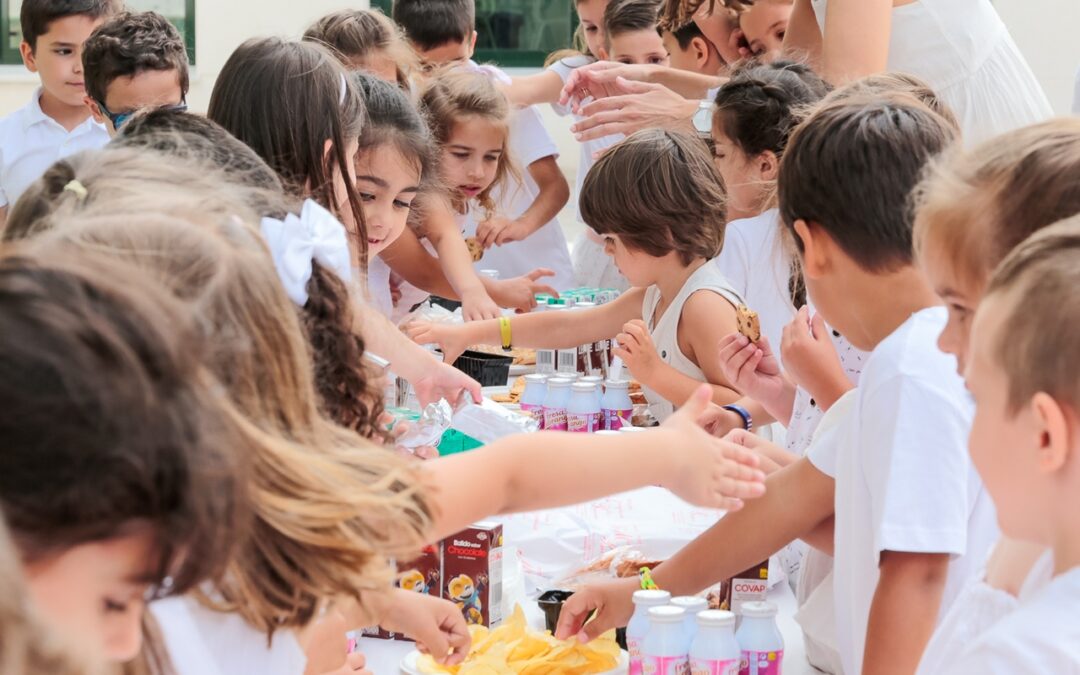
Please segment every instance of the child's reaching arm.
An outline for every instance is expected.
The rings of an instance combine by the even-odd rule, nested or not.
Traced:
[[[498,215],[479,223],[476,234],[477,238],[486,249],[496,245],[501,245],[524,240],[555,218],[568,201],[570,196],[570,189],[565,177],[558,167],[555,156],[547,156],[532,162],[527,170],[539,188],[539,192],[533,202],[526,211],[516,218],[511,219]]]
[[[501,314],[499,307],[489,295],[483,283],[473,268],[473,260],[448,205],[441,199],[434,199],[424,208],[424,228],[426,235],[438,252],[438,261],[447,279],[461,300],[463,317],[467,321],[498,318]]]
[[[925,647],[934,631],[948,574],[949,554],[882,551],[879,560],[879,579],[870,610],[862,670],[863,675],[907,675],[916,671]]]
[[[640,319],[644,290],[632,289],[613,302],[593,309],[573,311],[547,312],[517,316],[510,319],[511,345],[522,347],[557,349],[575,347],[615,336],[627,321]],[[451,362],[470,345],[481,344],[502,346],[501,321],[494,320],[458,325],[415,323],[407,327],[408,336],[422,344],[436,344],[441,347],[447,361]]]
[[[495,515],[569,505],[652,484],[663,486],[685,500],[702,507],[739,509],[743,500],[762,495],[764,475],[756,469],[757,457],[751,452],[711,437],[696,425],[696,415],[708,402],[707,388],[703,388],[658,430],[621,437],[549,433],[512,436],[471,452],[425,462],[420,466],[433,493],[435,520],[429,539],[435,541],[451,535],[479,519]]]
[[[742,396],[731,387],[721,366],[717,345],[722,337],[736,328],[735,310],[731,303],[716,293],[709,291],[697,291],[687,300],[679,319],[678,338],[679,349],[702,370],[713,392],[712,401],[722,405],[736,402]],[[639,320],[627,324],[618,339],[620,347],[615,354],[622,357],[636,379],[676,406],[680,406],[701,382],[680,372],[663,360],[654,345],[644,322]]]
[[[543,72],[527,76],[512,77],[509,85],[497,80],[498,84],[512,104],[519,106],[525,106],[557,103],[564,83],[559,74],[551,70],[544,70]]]
[[[691,595],[732,576],[771,555],[793,540],[812,530],[833,515],[835,482],[804,458],[767,477],[765,495],[748,503],[740,512],[726,514],[712,527],[653,570],[653,577],[659,587],[676,595]],[[557,632],[559,639],[582,634],[590,640],[617,626],[625,626],[633,613],[632,594],[641,587],[635,578],[590,584],[568,599],[563,608]],[[590,623],[584,624],[594,610],[598,613]]]
[[[380,254],[388,266],[404,280],[423,291],[446,298],[457,299],[457,293],[444,273],[438,259],[431,255],[411,229],[405,228],[401,235]]]

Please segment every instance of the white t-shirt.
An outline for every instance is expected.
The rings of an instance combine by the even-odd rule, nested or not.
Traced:
[[[726,226],[723,247],[720,254],[714,261],[723,275],[743,298],[750,308],[758,313],[763,334],[767,337],[772,348],[778,352],[784,327],[795,317],[796,309],[792,302],[789,287],[791,268],[791,256],[783,245],[778,209],[770,209],[756,216],[732,221]]]
[[[579,200],[586,176],[596,162],[595,155],[613,146],[625,138],[625,134],[613,134],[604,137],[579,143],[580,149],[579,164],[575,184],[575,189],[572,197],[574,208],[575,216],[579,222],[584,222],[580,214]],[[596,62],[596,59],[585,55],[563,58],[549,66],[548,70],[557,74],[565,84],[574,69]],[[552,109],[561,116],[572,115],[575,123],[584,118],[578,115],[573,115],[570,107],[552,104]]]
[[[498,270],[502,279],[524,275],[537,268],[547,267],[556,273],[543,281],[560,292],[574,287],[574,277],[568,246],[558,219],[554,218],[524,240],[488,249],[481,260],[474,265],[477,270],[488,269]],[[530,208],[539,193],[539,188],[528,172],[528,166],[545,157],[559,157],[558,147],[548,133],[538,112],[531,106],[515,110],[511,118],[509,145],[512,156],[521,172],[522,181],[510,179],[492,195],[501,216],[514,219]],[[492,77],[509,83],[510,79],[503,71],[491,66],[478,67]]]
[[[159,624],[168,650],[178,675],[233,675],[241,673],[258,673],[262,675],[302,675],[306,667],[307,660],[293,632],[289,630],[275,631],[272,641],[268,644],[266,634],[253,628],[238,614],[217,612],[203,606],[192,598],[182,597],[154,602],[149,606]]]
[[[808,458],[820,470],[836,479],[834,585],[839,651],[847,673],[861,672],[870,609],[879,577],[879,557],[883,551],[948,554],[952,556],[938,622],[960,590],[979,569],[998,534],[993,507],[968,457],[967,442],[973,407],[953,358],[937,350],[936,341],[946,322],[946,309],[937,306],[917,312],[875,348],[864,367],[856,394],[855,409],[837,443],[812,446]]]
[[[1046,674],[1063,675],[1080,673],[1080,618],[1077,613],[1080,606],[1080,567],[1075,567],[1053,579],[1048,586],[1023,603],[1017,611],[1001,620],[969,646],[947,673],[954,675],[977,673],[981,675],[997,675]]]
[[[61,125],[43,112],[40,105],[41,89],[35,90],[31,102],[0,120],[0,207],[14,204],[24,191],[39,178],[57,161],[84,150],[99,149],[108,144],[109,136],[104,126],[89,118],[69,132]]]

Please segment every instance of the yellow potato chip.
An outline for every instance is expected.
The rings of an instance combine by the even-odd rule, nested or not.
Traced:
[[[617,665],[622,652],[614,640],[614,632],[610,632],[588,644],[580,644],[576,640],[560,641],[547,632],[529,630],[523,610],[518,606],[503,625],[489,630],[481,626],[469,626],[473,642],[469,655],[460,666],[440,666],[429,656],[422,656],[418,661],[419,670],[426,675],[594,675],[613,670]]]

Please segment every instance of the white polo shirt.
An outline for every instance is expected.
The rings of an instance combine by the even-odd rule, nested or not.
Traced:
[[[28,104],[0,120],[0,208],[13,204],[24,191],[58,160],[85,150],[102,148],[109,142],[109,135],[105,127],[90,117],[70,132],[42,111],[40,101],[42,91],[39,87]]]

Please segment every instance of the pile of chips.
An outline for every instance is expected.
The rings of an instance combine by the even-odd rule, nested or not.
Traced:
[[[614,670],[618,665],[621,651],[612,632],[588,644],[582,644],[575,640],[559,641],[546,631],[541,632],[528,629],[524,615],[519,605],[509,620],[491,631],[482,626],[469,626],[473,641],[471,650],[464,663],[458,666],[440,666],[429,656],[422,656],[418,663],[421,673],[432,675],[597,675]]]

